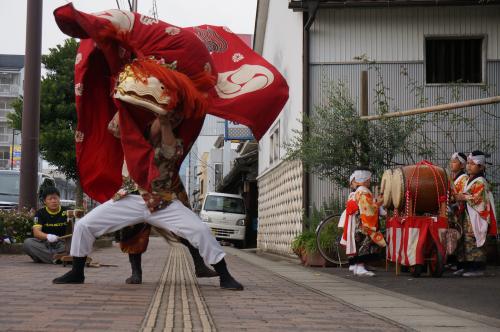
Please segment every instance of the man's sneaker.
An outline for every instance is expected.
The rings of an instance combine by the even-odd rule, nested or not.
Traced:
[[[356,265],[349,265],[349,270],[350,272],[354,272],[356,268]]]
[[[484,272],[482,271],[469,271],[471,272],[466,272],[461,275],[464,277],[479,277],[484,276]]]
[[[465,271],[464,269],[460,269],[454,272],[453,273],[454,276],[464,276],[462,275],[466,272]]]

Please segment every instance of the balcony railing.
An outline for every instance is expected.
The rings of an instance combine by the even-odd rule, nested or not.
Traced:
[[[5,144],[10,142],[10,139],[11,135],[7,134],[0,134],[0,145],[5,145]]]
[[[20,92],[20,87],[19,85],[9,84],[0,84],[0,96],[4,96],[15,97],[19,96]]]

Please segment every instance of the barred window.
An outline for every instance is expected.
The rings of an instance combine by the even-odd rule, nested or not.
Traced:
[[[444,37],[428,37],[425,41],[425,55],[426,77],[426,83],[430,84],[449,83],[483,83],[483,37],[450,38]]]
[[[279,161],[280,157],[280,138],[279,121],[278,124],[271,130],[270,143],[269,160],[271,165],[276,162]]]

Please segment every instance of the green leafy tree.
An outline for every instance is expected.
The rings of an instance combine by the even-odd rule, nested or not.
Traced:
[[[41,82],[40,123],[40,133],[39,144],[40,152],[44,159],[56,167],[69,178],[78,181],[75,150],[74,133],[76,126],[76,118],[74,88],[74,61],[77,53],[78,43],[75,39],[67,39],[63,44],[50,49],[49,54],[42,56],[42,63],[47,72]],[[15,129],[21,130],[23,102],[22,97],[13,103],[14,112],[8,115],[10,125]],[[80,195],[77,194],[77,202]]]
[[[395,119],[384,119],[380,121],[363,121],[359,116],[353,100],[343,83],[339,82],[328,87],[326,103],[316,107],[312,115],[303,117],[303,124],[306,134],[299,130],[295,131],[292,140],[286,146],[288,160],[301,160],[308,171],[315,173],[334,182],[343,187],[347,186],[349,175],[355,167],[367,167],[379,175],[387,168],[394,166],[394,157],[406,149],[405,144],[407,138],[414,129],[415,125],[411,123],[403,123]],[[386,88],[381,84],[377,89],[375,106],[380,114],[387,113],[389,109],[388,99],[385,92]]]

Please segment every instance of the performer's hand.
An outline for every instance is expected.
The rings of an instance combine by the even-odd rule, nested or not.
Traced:
[[[57,241],[59,240],[57,239],[59,239],[57,235],[51,234],[47,234],[47,240],[48,242],[53,243]]]

